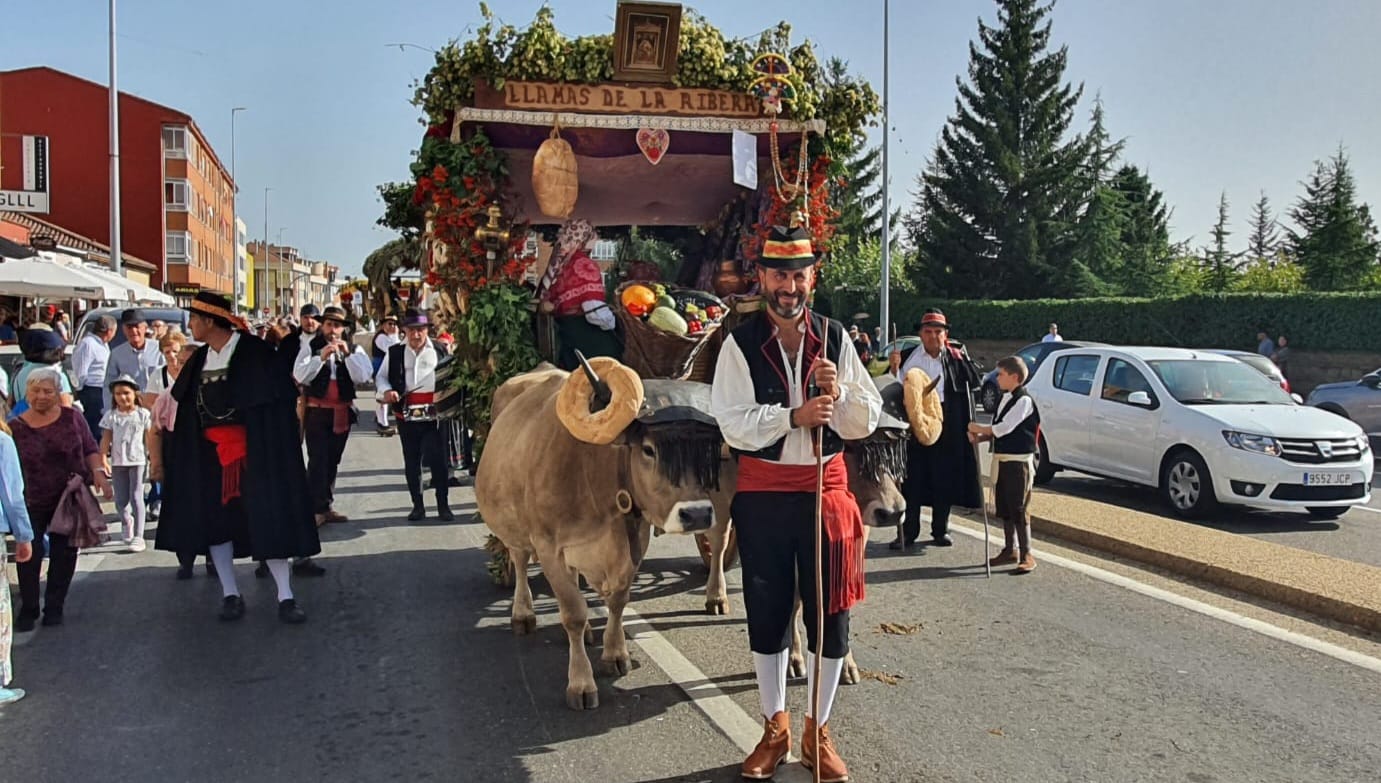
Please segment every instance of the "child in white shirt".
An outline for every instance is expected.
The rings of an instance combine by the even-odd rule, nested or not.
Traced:
[[[103,415],[100,424],[102,435],[100,447],[103,454],[109,454],[115,493],[116,512],[121,516],[125,534],[123,542],[135,552],[142,552],[147,547],[144,540],[146,517],[143,487],[145,481],[146,465],[154,432],[151,413],[141,405],[139,387],[131,377],[124,375],[112,381],[110,385],[114,407]]]

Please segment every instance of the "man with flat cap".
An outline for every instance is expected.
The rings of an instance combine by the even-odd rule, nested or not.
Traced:
[[[106,374],[103,393],[103,410],[112,410],[111,383],[123,376],[130,378],[138,385],[138,393],[142,395],[149,387],[149,377],[165,365],[165,361],[156,341],[148,340],[146,316],[135,307],[123,311],[120,322],[126,338],[125,343],[111,350],[106,366]]]
[[[980,385],[979,373],[963,348],[949,341],[949,323],[940,309],[930,308],[924,312],[917,330],[922,343],[903,360],[897,352],[889,359],[896,377],[902,381],[910,369],[919,368],[936,383],[943,413],[943,423],[939,439],[933,445],[923,446],[914,438],[907,439],[907,470],[902,489],[906,502],[905,517],[897,539],[889,547],[894,550],[910,550],[920,536],[920,510],[923,505],[931,508],[931,545],[945,547],[953,545],[948,531],[951,506],[978,508],[982,502],[977,463],[967,436],[967,428],[971,419],[973,390]]]
[[[348,520],[333,509],[333,493],[337,472],[354,418],[353,402],[356,397],[356,385],[369,382],[372,369],[369,359],[359,346],[352,346],[344,338],[348,320],[343,308],[334,305],[326,307],[321,316],[318,332],[312,339],[302,341],[294,366],[294,380],[304,389],[305,407],[303,425],[307,450],[309,483],[316,525]]]
[[[233,557],[252,557],[265,563],[277,586],[279,620],[293,625],[307,618],[295,600],[290,581],[290,558],[315,556],[320,550],[301,450],[295,431],[294,406],[298,391],[289,374],[282,372],[275,347],[252,335],[227,298],[203,290],[190,303],[189,327],[195,340],[202,343],[176,378],[171,394],[177,403],[176,422],[163,451],[165,512],[157,533],[156,548],[193,556],[209,552],[224,591],[219,617],[227,622],[241,619],[246,611],[233,568]]]
[[[863,554],[866,536],[858,503],[849,491],[842,442],[870,436],[879,421],[882,399],[840,323],[807,309],[816,278],[816,259],[809,234],[802,228],[774,228],[758,262],[758,283],[768,306],[731,331],[718,357],[711,394],[711,410],[738,463],[737,484],[731,506],[742,567],[749,642],[753,654],[764,727],[763,737],[739,770],[745,779],[770,780],[791,749],[791,720],[786,708],[786,685],[795,596],[803,603],[808,639],[808,694],[814,691],[816,655],[820,655],[819,715],[808,706],[800,756],[809,770],[818,765],[822,781],[847,781],[849,772],[833,745],[828,724],[849,644],[849,608],[864,597]],[[817,449],[825,462],[821,497],[822,553],[815,549]],[[824,603],[823,639],[817,638],[815,573],[817,557],[821,566]]]

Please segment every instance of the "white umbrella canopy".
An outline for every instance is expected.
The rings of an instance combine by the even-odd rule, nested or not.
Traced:
[[[86,274],[81,269],[35,256],[21,259],[5,258],[0,265],[0,293],[14,296],[68,299],[104,299],[127,300],[126,293],[111,283]]]
[[[173,305],[176,301],[173,297],[132,279],[123,277],[106,268],[62,261],[58,263],[66,263],[77,268],[84,273],[108,284],[118,287],[123,293],[115,298],[119,301],[143,304]]]

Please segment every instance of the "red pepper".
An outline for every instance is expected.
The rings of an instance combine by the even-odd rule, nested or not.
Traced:
[[[688,334],[696,334],[703,331],[703,324],[697,320],[688,321]]]

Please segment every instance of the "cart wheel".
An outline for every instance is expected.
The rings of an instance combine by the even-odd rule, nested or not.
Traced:
[[[737,563],[738,556],[736,530],[730,525],[724,559],[724,567],[726,571],[734,567]],[[698,533],[694,535],[704,568],[708,571],[711,564],[711,556],[709,539],[706,534]]]

